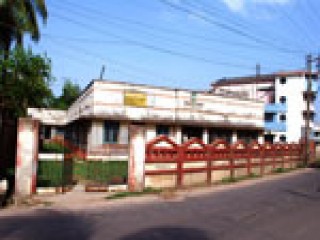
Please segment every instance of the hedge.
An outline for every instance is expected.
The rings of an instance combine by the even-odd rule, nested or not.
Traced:
[[[77,182],[82,181],[86,183],[90,182],[107,183],[105,184],[114,183],[121,183],[126,182],[128,174],[128,161],[75,161],[71,162],[67,161],[64,162],[60,161],[50,161],[42,160],[38,162],[37,183],[37,187],[55,187],[63,185],[63,180],[69,184],[73,181]]]

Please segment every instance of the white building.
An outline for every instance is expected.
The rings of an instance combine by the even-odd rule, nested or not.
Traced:
[[[273,74],[248,77],[231,78],[218,80],[212,84],[212,92],[217,94],[222,93],[232,95],[248,97],[248,98],[261,100],[265,102],[265,112],[264,116],[265,120],[265,140],[271,142],[297,142],[304,136],[305,128],[306,109],[307,107],[306,100],[307,80],[305,71],[298,71],[294,72],[281,72]],[[310,127],[312,129],[314,125],[313,121],[315,113],[315,108],[314,103],[317,95],[318,87],[317,74],[312,74],[312,88],[311,119]]]
[[[86,88],[75,102],[64,112],[55,117],[55,113],[40,109],[28,109],[29,116],[40,120],[43,126],[65,126],[65,137],[83,149],[87,151],[89,156],[99,156],[124,155],[128,145],[129,131],[129,126],[133,124],[145,125],[147,141],[152,139],[161,134],[169,135],[176,143],[181,143],[192,137],[198,137],[208,144],[218,138],[223,138],[230,142],[234,142],[240,139],[247,141],[254,139],[263,142],[264,120],[264,102],[260,100],[227,96],[223,94],[158,87],[110,81],[93,80]]]

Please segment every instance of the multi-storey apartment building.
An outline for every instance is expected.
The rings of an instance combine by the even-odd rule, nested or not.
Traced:
[[[235,96],[241,96],[253,99],[262,100],[265,104],[265,110],[264,117],[265,121],[264,125],[265,129],[265,141],[274,142],[297,142],[304,137],[305,129],[306,108],[307,88],[307,79],[305,71],[296,71],[294,72],[281,72],[273,74],[246,77],[226,78],[215,81],[212,85],[212,92],[219,94],[227,94]],[[310,107],[311,111],[311,121],[310,126],[312,130],[314,125],[315,107],[315,102],[317,97],[318,85],[318,74],[312,74],[311,101]],[[313,132],[310,136],[314,136]]]
[[[42,124],[42,135],[46,138],[57,134],[65,126],[65,137],[86,151],[90,157],[98,154],[107,156],[116,154],[127,148],[130,131],[130,125],[139,124],[145,127],[146,140],[148,141],[159,135],[167,135],[177,143],[181,143],[193,137],[201,138],[204,143],[210,143],[217,139],[225,139],[230,143],[241,139],[245,141],[256,140],[263,141],[264,121],[264,102],[260,100],[229,96],[222,94],[152,86],[110,81],[95,80],[90,83],[76,101],[71,105],[67,111],[55,111],[43,109],[28,109],[29,116],[39,120]]]

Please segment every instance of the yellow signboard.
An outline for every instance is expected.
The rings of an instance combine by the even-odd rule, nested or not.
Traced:
[[[126,106],[143,107],[147,107],[147,95],[144,93],[139,92],[135,92],[131,91],[133,92],[125,92],[124,97],[124,105]]]

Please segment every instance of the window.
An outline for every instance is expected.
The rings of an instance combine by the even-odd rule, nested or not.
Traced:
[[[265,116],[265,122],[273,122],[274,120],[274,113],[265,113],[264,118]]]
[[[119,122],[113,121],[105,121],[104,126],[104,143],[116,143],[118,142],[119,126]]]
[[[279,118],[281,122],[285,122],[286,120],[286,115],[285,114],[281,114]]]
[[[282,104],[286,104],[287,98],[286,100],[286,96],[281,96],[280,99],[280,103]]]
[[[281,135],[280,138],[280,142],[284,142],[285,144],[286,140],[286,136],[285,135]]]
[[[165,135],[168,136],[169,134],[169,126],[163,125],[157,125],[156,128],[156,132],[157,136],[161,135]]]
[[[285,78],[287,77],[281,77],[280,80],[280,84],[286,84],[287,79]]]

